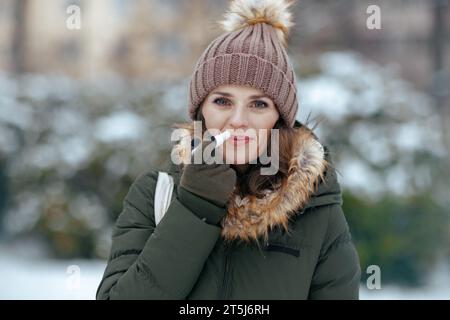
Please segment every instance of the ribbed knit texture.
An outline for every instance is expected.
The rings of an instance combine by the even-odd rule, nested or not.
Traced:
[[[274,28],[270,25],[265,23],[256,23],[235,31],[224,34],[213,40],[202,54],[197,63],[189,85],[189,116],[194,121],[196,110],[211,91],[222,85],[247,85],[259,89],[271,98],[288,126],[293,127],[295,120],[298,106],[295,74],[286,51],[279,39]]]

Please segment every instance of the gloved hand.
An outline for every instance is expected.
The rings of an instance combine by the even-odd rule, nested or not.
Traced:
[[[235,170],[225,163],[220,164],[216,163],[212,163],[215,152],[219,152],[220,147],[214,150],[210,146],[207,148],[214,151],[208,152],[205,150],[213,141],[201,141],[201,146],[199,146],[191,157],[191,163],[185,165],[180,179],[180,183],[178,187],[178,193],[182,201],[190,208],[198,215],[205,218],[210,223],[217,224],[226,213],[226,210],[214,210],[215,214],[211,216],[211,212],[205,212],[208,210],[204,210],[200,213],[202,205],[197,205],[195,195],[212,203],[221,208],[225,208],[228,200],[235,187],[237,178]],[[201,163],[194,163],[195,159],[202,159]],[[203,158],[199,155],[203,153]],[[190,194],[186,193],[187,190]]]
[[[235,186],[237,177],[234,169],[228,164],[206,163],[213,161],[214,153],[218,151],[218,148],[211,153],[204,150],[214,141],[202,141],[200,146],[195,150],[195,154],[191,156],[191,164],[186,164],[180,179],[180,185],[187,190],[219,206],[224,207]],[[194,163],[195,158],[203,160],[201,163]],[[199,155],[203,153],[203,158]],[[212,145],[208,148],[211,149]]]

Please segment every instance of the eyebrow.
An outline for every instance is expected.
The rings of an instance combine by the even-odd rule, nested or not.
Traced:
[[[267,95],[263,94],[261,95],[253,95],[248,98],[252,99],[265,98],[270,98]],[[215,91],[217,92],[212,92],[212,94],[216,94],[221,95],[228,97],[233,97],[233,95],[229,93],[225,92],[219,92]]]

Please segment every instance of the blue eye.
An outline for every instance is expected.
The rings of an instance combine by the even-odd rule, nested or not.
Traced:
[[[266,102],[259,100],[257,101],[255,101],[254,104],[257,109],[263,109],[269,106],[268,105]]]
[[[228,102],[228,100],[223,98],[218,98],[213,101],[215,104],[222,105],[226,105]]]

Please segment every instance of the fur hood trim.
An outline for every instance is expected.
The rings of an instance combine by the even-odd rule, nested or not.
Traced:
[[[241,198],[238,194],[233,192],[228,203],[226,216],[222,221],[222,227],[221,236],[226,240],[241,240],[248,243],[253,240],[257,241],[261,237],[267,242],[270,229],[280,226],[289,233],[289,222],[292,217],[303,209],[308,202],[312,194],[317,191],[320,181],[324,179],[324,173],[330,164],[325,158],[324,148],[311,131],[305,126],[294,127],[295,133],[292,143],[293,150],[289,165],[288,175],[284,178],[279,186],[274,190],[267,189],[263,198],[258,198],[252,194]],[[190,161],[191,135],[187,135],[180,142],[174,145],[172,153],[181,160],[182,165]]]

